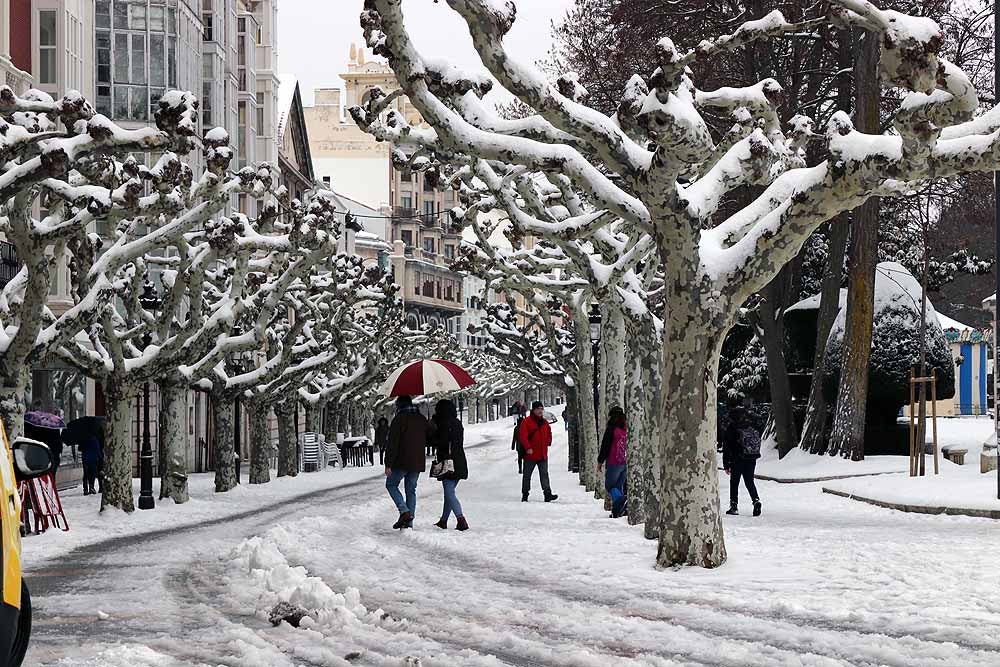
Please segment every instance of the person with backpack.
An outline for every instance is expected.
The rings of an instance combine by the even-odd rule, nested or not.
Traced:
[[[747,412],[742,408],[734,408],[730,413],[730,423],[723,435],[723,466],[730,477],[730,507],[726,515],[738,515],[738,499],[740,478],[742,478],[753,503],[753,516],[761,516],[761,504],[755,484],[754,478],[756,463],[760,457],[761,435],[750,422]]]
[[[552,443],[552,435],[550,426],[544,416],[544,406],[539,400],[532,404],[531,413],[523,419],[519,428],[519,437],[520,443],[524,450],[524,465],[522,477],[522,502],[528,502],[531,484],[531,479],[536,466],[539,471],[539,475],[545,502],[552,502],[559,497],[551,492],[548,470],[548,450]]]
[[[441,518],[434,525],[442,529],[447,529],[450,516],[453,512],[457,520],[456,529],[460,531],[468,530],[469,526],[456,492],[459,481],[468,479],[468,465],[464,447],[464,430],[454,403],[446,398],[437,403],[432,421],[431,443],[435,446],[436,460],[440,462],[451,460],[453,464],[453,471],[439,475],[437,478],[442,484],[444,502]]]
[[[608,422],[602,438],[602,442],[598,457],[598,470],[605,466],[605,487],[612,500],[612,518],[618,518],[623,515],[626,504],[627,453],[627,433],[626,416],[624,410],[618,406],[613,406],[610,411]]]

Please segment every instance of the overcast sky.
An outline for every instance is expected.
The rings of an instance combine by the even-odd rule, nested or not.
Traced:
[[[293,73],[298,77],[304,104],[308,106],[313,103],[313,90],[318,87],[343,86],[339,74],[346,71],[350,45],[354,41],[360,48],[364,42],[359,23],[363,0],[282,0],[278,5],[278,65],[280,73]],[[417,46],[425,56],[445,57],[457,65],[483,68],[473,49],[467,28],[461,18],[444,3],[427,0],[404,0],[404,12]],[[518,8],[517,21],[504,42],[522,59],[534,61],[545,56],[551,44],[550,27],[552,20],[560,20],[574,0],[515,0]]]

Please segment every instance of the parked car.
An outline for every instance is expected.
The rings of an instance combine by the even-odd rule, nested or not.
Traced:
[[[18,438],[9,446],[5,427],[0,422],[0,539],[2,543],[2,578],[0,582],[0,656],[9,656],[3,664],[15,667],[21,666],[28,647],[32,621],[30,596],[22,575],[21,548],[21,505],[17,482],[40,476],[51,470],[53,462],[52,454],[46,444],[25,438]]]

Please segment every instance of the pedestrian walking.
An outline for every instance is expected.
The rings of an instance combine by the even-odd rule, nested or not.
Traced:
[[[81,457],[83,468],[83,477],[84,495],[96,494],[95,484],[100,476],[100,465],[103,458],[103,449],[100,440],[96,434],[92,434],[81,439],[78,445],[78,449]]]
[[[742,478],[753,503],[753,516],[761,516],[761,504],[755,484],[754,478],[756,462],[760,457],[761,435],[751,423],[746,411],[741,408],[734,408],[730,413],[730,423],[723,435],[723,465],[727,475],[730,475],[730,507],[726,514],[731,515],[738,515],[738,496],[740,479]]]
[[[627,454],[627,428],[625,411],[620,407],[616,406],[610,410],[608,423],[604,432],[598,458],[598,470],[603,466],[605,471],[605,486],[607,491],[612,499],[612,517],[617,518],[623,515],[626,504]]]
[[[388,444],[385,456],[386,487],[399,512],[399,518],[392,528],[399,529],[412,528],[416,507],[416,489],[419,476],[425,469],[426,462],[425,449],[427,445],[429,425],[427,420],[413,404],[410,396],[399,396],[396,402],[397,412],[389,427]],[[405,498],[399,491],[400,482],[404,482]]]
[[[457,520],[456,530],[464,531],[469,528],[463,509],[456,494],[457,487],[460,481],[468,478],[468,466],[464,448],[464,428],[458,417],[455,405],[452,401],[446,399],[438,402],[432,419],[431,440],[435,446],[437,461],[441,462],[451,460],[453,464],[453,471],[440,475],[437,479],[442,483],[443,495],[443,509],[441,518],[435,525],[442,529],[448,529],[448,520],[453,512]]]
[[[375,430],[375,446],[378,450],[379,456],[379,466],[385,466],[384,460],[385,452],[388,445],[389,429],[389,422],[385,417],[381,417],[378,421]]]
[[[551,492],[548,470],[548,450],[552,443],[552,435],[550,426],[544,416],[544,405],[539,400],[532,404],[531,413],[522,420],[519,430],[519,441],[524,450],[524,462],[522,478],[522,502],[527,502],[530,493],[531,481],[534,470],[538,469],[545,502],[550,502],[555,500],[559,497]]]
[[[523,474],[524,449],[520,440],[520,428],[527,412],[525,404],[520,401],[516,401],[512,409],[512,413],[515,417],[515,425],[512,436],[512,450],[516,451],[518,468],[518,474]]]

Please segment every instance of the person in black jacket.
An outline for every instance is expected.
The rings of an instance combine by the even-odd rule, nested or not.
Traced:
[[[455,471],[441,476],[437,479],[442,483],[444,500],[442,515],[436,526],[442,529],[447,529],[450,516],[453,512],[457,519],[457,530],[463,531],[469,528],[461,505],[456,494],[458,482],[468,478],[468,466],[464,448],[464,431],[463,426],[457,415],[456,407],[452,401],[445,399],[437,403],[432,421],[433,428],[431,438],[435,446],[437,461],[452,460]]]
[[[385,466],[384,459],[385,451],[388,445],[389,433],[389,422],[385,417],[381,417],[378,422],[375,428],[375,446],[378,450],[379,454],[379,466]]]
[[[759,433],[751,423],[745,409],[735,407],[730,413],[730,423],[723,435],[723,465],[727,475],[730,475],[730,507],[726,514],[731,515],[738,515],[738,503],[739,483],[742,478],[753,502],[753,516],[761,516],[761,504],[755,484],[754,478],[756,462],[760,455],[761,438]]]

